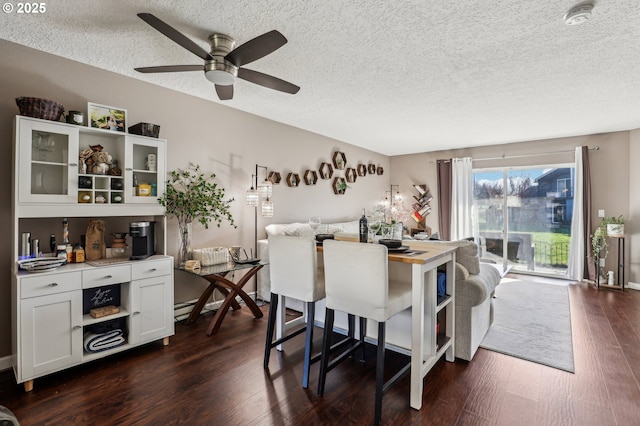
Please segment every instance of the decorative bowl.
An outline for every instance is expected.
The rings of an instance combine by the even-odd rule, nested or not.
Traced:
[[[327,239],[334,239],[334,234],[317,234],[316,237],[316,241],[318,242],[322,242]]]
[[[381,239],[380,238],[379,243],[384,245],[388,248],[397,248],[401,247],[402,243],[402,240],[388,239]]]

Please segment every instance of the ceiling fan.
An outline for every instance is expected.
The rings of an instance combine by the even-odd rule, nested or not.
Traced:
[[[170,39],[204,60],[204,65],[178,65],[158,66],[135,68],[136,71],[143,73],[155,73],[197,71],[204,71],[206,78],[214,84],[219,100],[229,100],[233,98],[233,85],[237,77],[268,88],[288,93],[293,94],[299,92],[300,87],[278,78],[256,71],[242,67],[273,52],[287,43],[287,39],[277,30],[273,30],[248,41],[234,49],[235,40],[227,35],[216,33],[210,35],[208,39],[212,50],[207,52],[190,39],[169,25],[153,15],[148,13],[140,13],[136,15]]]

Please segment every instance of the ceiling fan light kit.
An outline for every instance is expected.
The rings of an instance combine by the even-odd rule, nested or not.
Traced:
[[[182,47],[204,60],[204,65],[173,65],[135,68],[136,71],[143,73],[153,73],[203,71],[207,80],[215,84],[215,89],[220,100],[228,100],[233,98],[233,85],[238,78],[275,90],[291,94],[297,93],[301,87],[275,77],[242,67],[275,51],[287,43],[287,39],[275,29],[248,41],[235,49],[235,39],[227,35],[215,33],[209,36],[208,40],[211,47],[210,53],[206,51],[187,37],[152,14],[146,13],[138,13],[139,17],[155,29]]]
[[[590,19],[593,8],[594,7],[592,3],[585,3],[572,7],[564,16],[565,24],[570,25],[578,25],[583,23]]]

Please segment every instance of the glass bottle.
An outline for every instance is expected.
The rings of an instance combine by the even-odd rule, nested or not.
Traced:
[[[50,237],[50,249],[53,257],[55,257],[57,254],[56,250],[57,246],[57,244],[55,234],[51,234]]]
[[[359,241],[362,243],[367,243],[368,237],[367,233],[368,231],[368,223],[365,212],[365,210],[363,207],[362,211],[362,215],[359,221]]]

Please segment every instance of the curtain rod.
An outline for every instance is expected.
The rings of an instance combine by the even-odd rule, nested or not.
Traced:
[[[472,161],[480,161],[495,160],[506,159],[519,158],[535,156],[539,156],[551,154],[568,153],[572,153],[576,150],[563,150],[561,151],[556,151],[544,153],[536,153],[516,155],[506,156],[487,158],[472,159]],[[597,146],[593,148],[587,148],[591,151],[599,151],[601,147]]]
[[[472,161],[480,161],[497,160],[506,159],[521,158],[535,156],[540,156],[552,154],[567,153],[571,153],[576,151],[574,150],[563,150],[561,151],[557,151],[542,153],[535,153],[527,154],[513,155],[509,156],[505,155],[499,157],[479,158],[472,158]],[[600,146],[596,146],[592,148],[587,148],[591,151],[600,151]],[[446,160],[440,160],[445,162],[449,162],[452,160],[448,159]]]

